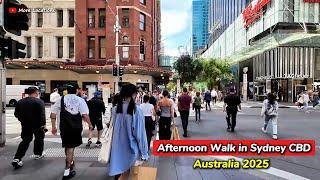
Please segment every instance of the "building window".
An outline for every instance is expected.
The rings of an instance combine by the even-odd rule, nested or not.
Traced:
[[[100,28],[104,28],[106,25],[106,13],[105,9],[99,9],[99,26]]]
[[[89,37],[88,38],[88,58],[91,59],[95,58],[95,37],[91,36]]]
[[[62,27],[63,25],[63,10],[57,10],[57,27]]]
[[[99,37],[99,58],[101,59],[105,59],[106,57],[106,47],[105,49],[106,45],[106,38],[104,37]]]
[[[140,0],[140,3],[144,5],[146,5],[146,0]]]
[[[146,17],[146,15],[142,13],[140,13],[139,24],[140,22],[139,29],[145,31],[145,25],[146,21],[145,23]]]
[[[68,38],[69,40],[69,58],[74,58],[74,37],[70,37]]]
[[[129,26],[129,16],[124,16],[123,18],[122,25],[123,27],[128,28]]]
[[[63,56],[63,37],[57,37],[58,51],[58,58],[62,58]]]
[[[37,39],[38,45],[38,58],[42,58],[43,56],[43,38],[42,37],[38,37]]]
[[[43,25],[43,13],[39,12],[41,13],[38,13],[37,22],[37,27],[42,27]]]
[[[31,37],[26,37],[26,49],[27,47],[26,52],[26,56],[27,58],[31,58]]]
[[[123,54],[122,58],[123,56],[123,59],[128,59],[129,57],[129,47],[124,47],[122,48]]]
[[[31,19],[32,21],[31,16],[31,12],[29,12],[27,13],[28,19],[28,25],[30,28],[31,24]]]
[[[69,18],[69,27],[74,27],[74,10],[68,10]]]
[[[89,9],[88,12],[88,27],[90,28],[94,28],[95,26],[95,9]]]
[[[125,14],[129,14],[130,10],[129,8],[122,8],[122,13]]]

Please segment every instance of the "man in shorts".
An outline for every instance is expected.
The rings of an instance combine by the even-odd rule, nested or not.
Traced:
[[[102,93],[100,92],[96,92],[94,96],[95,97],[88,101],[89,115],[91,123],[93,127],[92,131],[89,131],[89,137],[87,145],[89,148],[92,143],[93,130],[97,127],[98,135],[97,139],[96,146],[101,146],[101,142],[100,139],[103,128],[102,115],[103,114],[105,114],[106,108],[104,103],[102,100]]]
[[[82,118],[88,125],[90,130],[94,129],[93,128],[90,121],[89,115],[89,110],[85,100],[80,97],[76,95],[80,88],[79,88],[78,84],[74,83],[70,83],[67,87],[68,95],[62,96],[53,106],[51,110],[52,112],[50,116],[52,124],[52,134],[57,135],[56,117],[60,112],[60,133],[62,141],[62,147],[65,148],[66,162],[65,171],[62,180],[70,179],[76,175],[76,171],[74,169],[74,149],[82,144],[82,129],[83,131]]]

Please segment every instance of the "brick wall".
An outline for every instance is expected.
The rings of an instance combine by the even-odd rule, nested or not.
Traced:
[[[115,34],[114,32],[115,18],[112,12],[116,12],[116,6],[123,6],[119,8],[119,20],[122,27],[119,38],[120,38],[119,42],[122,43],[122,38],[124,35],[128,35],[130,45],[138,45],[141,38],[145,39],[146,53],[145,61],[141,62],[139,59],[139,47],[129,47],[129,59],[122,59],[122,48],[119,48],[120,59],[123,64],[129,63],[150,66],[157,66],[157,55],[154,55],[154,44],[159,43],[157,39],[153,40],[154,22],[155,15],[153,6],[156,0],[151,1],[147,0],[145,5],[140,4],[140,0],[110,0],[109,5],[112,11],[106,5],[105,1],[97,0],[82,0],[80,1],[76,1],[76,9],[75,13],[77,26],[76,25],[75,45],[76,47],[75,52],[76,62],[82,61],[91,61],[89,60],[102,61],[115,59]],[[88,36],[95,36],[95,59],[88,59]],[[99,36],[106,36],[106,59],[99,59]],[[99,8],[106,8],[106,28],[98,28],[99,16]],[[88,8],[92,8],[95,9],[95,28],[88,28]],[[121,8],[124,7],[130,7],[129,14],[129,27],[125,28],[122,24],[124,15]],[[139,28],[139,20],[140,12],[144,12],[146,16],[146,30],[142,32]],[[154,32],[159,35],[159,31]]]

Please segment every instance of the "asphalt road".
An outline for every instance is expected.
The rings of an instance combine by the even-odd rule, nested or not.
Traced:
[[[191,137],[188,139],[221,139],[225,140],[232,139],[271,139],[270,133],[265,134],[260,131],[263,124],[263,120],[259,115],[261,109],[245,107],[239,114],[235,133],[230,133],[226,131],[225,113],[223,113],[221,107],[216,107],[210,112],[202,111],[202,120],[199,124],[194,121],[194,117],[190,117],[189,130]],[[320,111],[312,112],[308,114],[296,110],[292,108],[280,109],[278,124],[279,139],[315,139],[318,145],[320,142],[320,125],[319,121]],[[272,166],[275,170],[271,170],[272,175],[286,176],[287,174],[292,175],[297,175],[297,177],[303,177],[309,179],[320,179],[320,159],[319,146],[317,146],[317,153],[315,157],[282,157],[270,158]],[[7,139],[14,139],[19,137],[20,129],[19,122],[13,117],[13,109],[7,109]],[[179,125],[180,131],[181,133],[181,125]],[[257,172],[262,170],[253,170]],[[47,111],[49,114],[49,110],[47,107]],[[48,118],[48,126],[50,121]]]

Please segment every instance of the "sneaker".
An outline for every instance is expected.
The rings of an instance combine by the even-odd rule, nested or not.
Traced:
[[[88,141],[87,145],[86,146],[86,147],[90,147],[92,143],[91,137]]]
[[[231,132],[235,132],[234,127],[233,129],[232,127]]]
[[[273,134],[272,139],[277,140],[278,139],[277,135],[274,135]]]
[[[227,129],[228,132],[231,132],[231,128],[229,126]]]
[[[261,129],[263,133],[267,133],[267,132],[266,128],[265,130],[263,126]]]
[[[23,167],[23,162],[22,161],[18,159],[14,159],[12,162],[12,166],[16,169],[18,169],[22,167]]]
[[[38,160],[42,159],[45,155],[45,153],[42,153],[42,155],[32,155],[32,158],[36,160]]]
[[[98,147],[102,146],[102,144],[99,140],[98,142],[97,140],[96,145]]]
[[[62,179],[63,180],[68,180],[72,178],[76,175],[76,171],[72,170],[70,170],[69,175],[66,176],[65,174]]]

